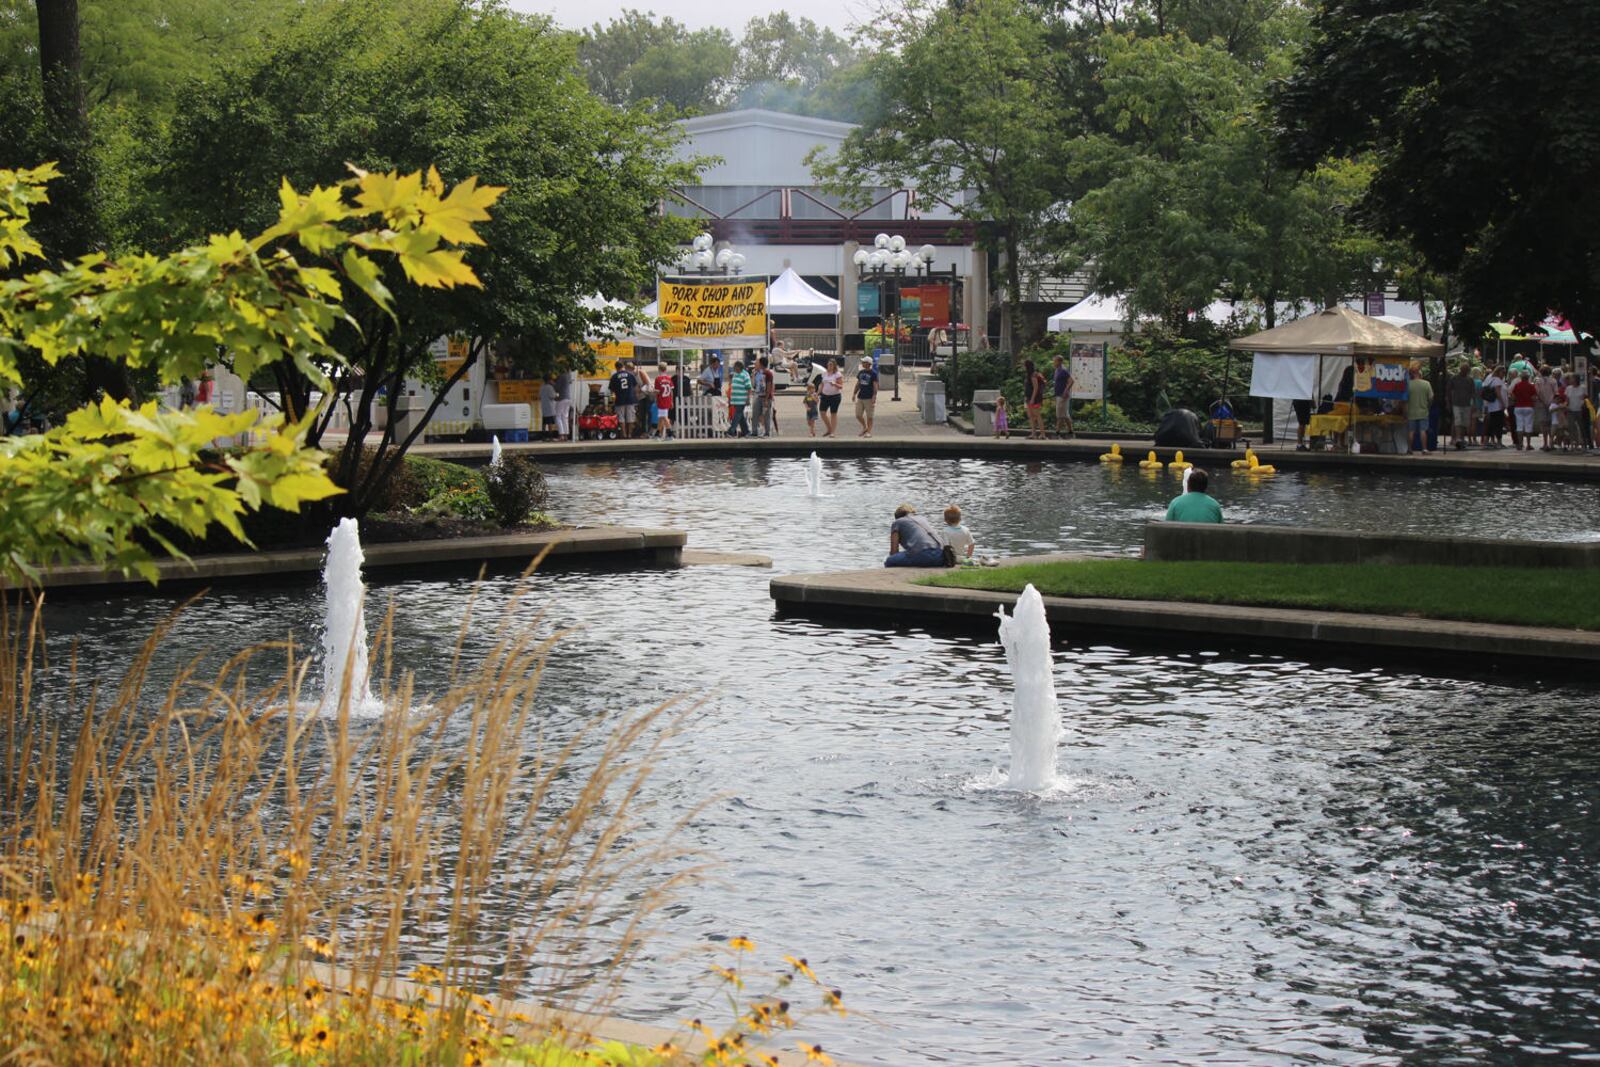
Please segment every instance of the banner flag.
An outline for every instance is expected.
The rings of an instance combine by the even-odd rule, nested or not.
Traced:
[[[662,280],[658,288],[658,314],[665,324],[660,337],[677,343],[668,347],[693,348],[765,348],[768,342],[767,285],[766,280],[701,283],[670,282]]]

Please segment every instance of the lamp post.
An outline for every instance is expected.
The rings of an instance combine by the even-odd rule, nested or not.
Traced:
[[[948,271],[935,270],[933,262],[936,253],[932,244],[925,244],[915,251],[909,249],[904,236],[879,233],[875,238],[873,250],[858,249],[852,258],[857,270],[858,282],[877,284],[880,292],[880,327],[884,332],[893,329],[893,350],[896,356],[896,370],[893,400],[899,402],[902,364],[900,348],[901,307],[900,298],[904,283],[908,278],[918,283],[943,282],[951,287],[949,306],[952,317],[956,305],[954,289],[958,276],[954,263]],[[956,333],[953,320],[951,327],[953,361],[956,353]]]
[[[699,276],[722,275],[736,275],[741,274],[747,258],[728,244],[719,250],[714,250],[714,240],[710,233],[702,233],[694,238],[690,248],[679,256],[677,265],[682,274]]]

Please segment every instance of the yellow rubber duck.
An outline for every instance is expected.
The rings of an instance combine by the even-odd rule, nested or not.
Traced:
[[[1276,468],[1273,466],[1260,464],[1259,460],[1252,455],[1250,465],[1245,471],[1247,476],[1269,476],[1276,474]]]
[[[1174,473],[1180,473],[1185,470],[1192,468],[1193,464],[1184,460],[1183,453],[1180,449],[1175,454],[1174,460],[1168,464],[1168,469]]]
[[[1247,470],[1253,465],[1259,462],[1252,448],[1247,448],[1245,453],[1244,458],[1232,461],[1231,466],[1233,470]]]
[[[1147,470],[1158,470],[1162,469],[1164,465],[1159,460],[1155,451],[1151,450],[1148,454],[1147,458],[1139,463],[1140,469]]]
[[[1119,464],[1123,462],[1125,458],[1120,451],[1120,444],[1112,443],[1110,452],[1101,455],[1099,459],[1101,463]]]

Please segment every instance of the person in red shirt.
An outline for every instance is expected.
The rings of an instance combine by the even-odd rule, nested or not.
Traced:
[[[664,365],[659,367],[654,380],[654,389],[658,414],[657,428],[658,435],[666,439],[674,439],[671,424],[671,417],[676,383],[668,368]]]
[[[1523,370],[1510,390],[1517,432],[1517,446],[1522,450],[1532,450],[1531,441],[1533,430],[1534,408],[1538,398],[1537,388],[1530,380],[1529,372]]]

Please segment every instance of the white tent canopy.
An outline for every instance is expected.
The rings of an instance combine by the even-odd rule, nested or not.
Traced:
[[[1062,332],[1096,334],[1120,334],[1126,331],[1128,317],[1124,298],[1090,295],[1075,305],[1050,317],[1046,322],[1049,332]],[[1235,304],[1218,299],[1197,314],[1218,326],[1224,323],[1236,312]]]
[[[642,322],[628,335],[615,337],[595,335],[585,338],[589,341],[613,341],[638,344],[647,347],[654,347],[660,343],[660,328]],[[608,300],[597,296],[585,297],[579,302],[588,310],[626,310],[631,306],[620,300]],[[640,311],[647,319],[656,319],[656,305],[654,302]]]
[[[808,284],[791,268],[787,268],[769,285],[767,297],[769,315],[819,315],[838,316],[840,309],[840,300],[825,295]]]
[[[1078,303],[1049,317],[1047,327],[1050,332],[1092,333],[1121,333],[1126,329],[1127,315],[1121,298],[1090,295]]]

